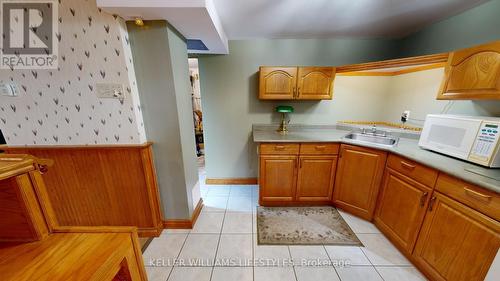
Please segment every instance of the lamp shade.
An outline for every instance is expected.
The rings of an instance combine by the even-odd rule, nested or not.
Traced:
[[[276,108],[276,112],[283,113],[290,113],[294,111],[294,108],[291,106],[277,106]]]

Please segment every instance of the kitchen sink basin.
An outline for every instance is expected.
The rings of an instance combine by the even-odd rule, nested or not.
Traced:
[[[372,144],[385,146],[392,147],[396,145],[398,141],[398,138],[388,135],[362,134],[364,133],[350,133],[343,138],[357,142],[366,143],[370,143]]]

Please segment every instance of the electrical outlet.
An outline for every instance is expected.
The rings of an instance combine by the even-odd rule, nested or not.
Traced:
[[[111,98],[118,99],[121,101],[125,100],[124,99],[123,86],[122,84],[108,83],[97,83],[96,86],[96,93],[98,98]]]
[[[409,110],[405,110],[402,114],[401,116],[401,120],[403,123],[408,121],[410,117],[410,112]]]

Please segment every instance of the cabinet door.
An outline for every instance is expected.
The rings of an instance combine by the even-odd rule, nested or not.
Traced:
[[[500,246],[500,223],[469,208],[437,192],[434,192],[420,233],[413,254],[415,260],[425,272],[435,280],[471,281],[478,280],[483,280]]]
[[[335,75],[335,68],[331,67],[299,67],[298,73],[297,92],[297,99],[309,100],[313,100],[332,99],[333,93],[333,82]]]
[[[381,231],[389,237],[392,241],[409,254],[412,252],[415,242],[426,212],[426,207],[432,191],[431,189],[387,167],[384,178],[383,185],[381,189],[375,215],[375,222]]]
[[[278,155],[272,156],[265,155],[260,157],[260,173],[259,177],[260,191],[260,199],[261,203],[267,201],[273,201],[278,202],[282,201],[289,202],[294,200],[295,196],[296,182],[297,164],[298,160],[297,156]]]
[[[450,53],[445,70],[445,75],[437,99],[500,99],[500,40],[495,42],[457,51]]]
[[[349,145],[341,145],[339,157],[340,157],[337,171],[333,197],[333,201],[335,205],[364,219],[371,220],[372,218],[381,181],[387,156],[386,152],[366,148]]]
[[[332,196],[333,187],[337,160],[337,156],[301,156],[299,159],[299,168],[297,184],[297,201],[330,201]]]
[[[259,99],[282,100],[287,100],[294,99],[296,95],[297,67],[260,67],[259,78]]]

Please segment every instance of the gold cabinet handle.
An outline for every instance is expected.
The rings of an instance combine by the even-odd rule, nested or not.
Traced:
[[[275,145],[275,150],[284,150],[285,148],[285,146],[277,145],[276,147]]]
[[[420,200],[420,206],[423,207],[424,207],[425,203],[428,193],[429,192],[424,192],[421,197]]]
[[[314,149],[322,151],[323,150],[327,147],[323,145],[319,145],[314,147],[316,148]]]
[[[294,86],[293,91],[293,98],[297,97],[296,96],[296,89]]]
[[[464,191],[467,192],[465,193],[471,195],[477,198],[486,199],[484,200],[489,200],[493,197],[492,196],[486,195],[476,191],[472,190],[467,187],[464,187]]]
[[[298,87],[297,92],[297,98],[299,98],[300,94],[300,87]]]
[[[401,161],[401,166],[406,169],[411,170],[415,169],[416,166],[403,161]]]

